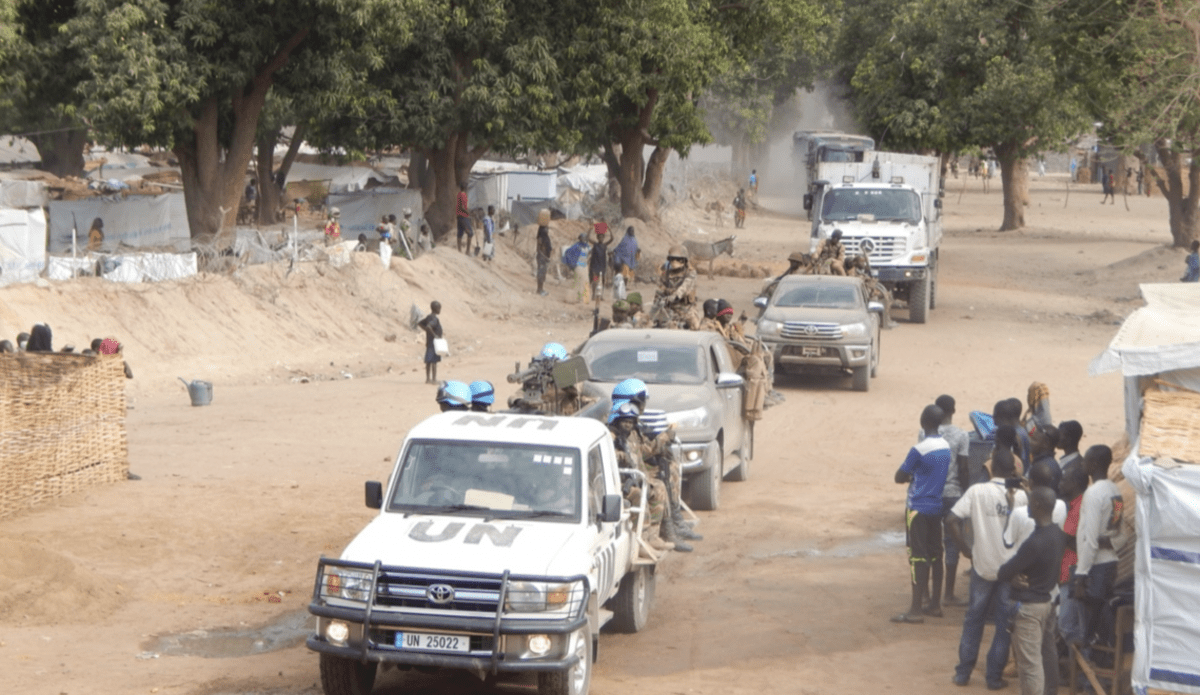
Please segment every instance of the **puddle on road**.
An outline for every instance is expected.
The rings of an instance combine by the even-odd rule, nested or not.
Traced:
[[[312,630],[312,619],[307,608],[290,613],[286,613],[270,623],[256,628],[233,628],[209,630],[197,630],[181,633],[154,637],[143,646],[147,654],[154,656],[197,656],[205,658],[224,658],[248,656],[292,647],[302,643]]]
[[[778,551],[756,556],[755,559],[764,559],[780,557],[818,557],[847,558],[856,557],[883,552],[891,549],[904,546],[906,535],[902,532],[887,531],[872,537],[844,542],[825,549],[813,547]]]

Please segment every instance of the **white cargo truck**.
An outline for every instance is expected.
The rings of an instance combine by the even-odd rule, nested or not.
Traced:
[[[895,298],[907,301],[910,321],[925,324],[928,311],[936,306],[937,276],[942,227],[941,213],[943,192],[939,159],[935,157],[874,151],[861,162],[820,162],[817,167],[819,177],[804,196],[804,206],[812,218],[810,248],[812,252],[836,230],[840,229],[847,256],[865,255],[869,260],[874,276],[890,288]]]
[[[644,505],[631,508],[622,494],[623,480],[645,484],[641,473],[619,468],[608,428],[593,418],[449,412],[428,418],[408,432],[388,483],[366,482],[366,505],[381,510],[336,559],[320,559],[309,610],[317,619],[316,631],[307,640],[308,648],[319,653],[322,686],[326,695],[367,695],[380,668],[466,670],[481,678],[512,672],[535,673],[541,695],[587,695],[600,627],[610,622],[619,631],[636,632],[646,624],[654,594],[655,564],[653,550],[639,551]]]
[[[870,137],[850,134],[837,131],[821,131],[796,131],[793,135],[792,158],[796,176],[795,181],[798,189],[805,193],[813,193],[812,185],[821,178],[818,170],[822,162],[862,162],[874,148],[874,140]]]

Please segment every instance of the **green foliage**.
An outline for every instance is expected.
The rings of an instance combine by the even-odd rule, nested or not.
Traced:
[[[67,24],[72,46],[83,55],[87,76],[78,87],[90,116],[107,137],[121,144],[171,147],[191,137],[200,105],[216,98],[228,110],[272,59],[283,52],[291,57],[276,79],[304,80],[295,73],[299,67],[310,67],[320,78],[331,72],[350,79],[355,72],[346,65],[365,66],[380,62],[375,36],[384,31],[380,22],[392,22],[387,28],[403,36],[407,25],[402,19],[409,3],[380,0],[173,0],[78,0],[79,16]],[[229,110],[222,111],[221,145],[228,144],[231,120]]]
[[[382,36],[382,59],[356,87],[363,87],[339,102],[323,104],[326,116],[314,120],[314,141],[328,148],[348,144],[373,149],[399,146],[423,149],[444,147],[454,133],[467,134],[479,153],[485,149],[511,153],[534,147],[552,149],[561,144],[570,144],[566,131],[559,126],[558,66],[552,51],[558,36],[552,30],[556,4],[547,0],[512,2],[501,0],[431,0],[410,17],[416,42],[401,36]]]
[[[1088,125],[1083,89],[1075,79],[1080,75],[1061,64],[1054,49],[1067,40],[1050,12],[1059,6],[1050,0],[989,0],[890,0],[860,4],[852,11],[850,24],[868,35],[843,35],[842,59],[855,66],[850,76],[854,103],[869,130],[884,147],[922,151],[953,152],[972,145],[1009,148],[1018,159],[1040,150],[1059,148]]]

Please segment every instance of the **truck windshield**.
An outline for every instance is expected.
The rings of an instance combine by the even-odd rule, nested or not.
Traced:
[[[536,517],[576,521],[580,518],[581,471],[579,450],[570,448],[530,445],[418,440],[409,444],[388,506],[388,510],[433,513],[456,513],[498,518]]]
[[[619,381],[629,378],[637,378],[649,384],[699,384],[704,382],[704,369],[703,352],[700,347],[691,345],[664,346],[643,343],[621,344],[606,342],[594,342],[585,347],[582,354],[587,363],[591,378],[600,381]]]
[[[921,209],[919,196],[912,190],[900,189],[860,188],[832,188],[822,197],[821,216],[823,221],[845,221],[857,219],[859,215],[866,214],[873,215],[875,220],[884,221],[901,221],[917,224],[921,218]]]
[[[836,309],[854,309],[859,307],[858,294],[853,287],[842,285],[830,285],[818,283],[810,283],[795,287],[784,287],[774,306],[783,307],[825,308]]]

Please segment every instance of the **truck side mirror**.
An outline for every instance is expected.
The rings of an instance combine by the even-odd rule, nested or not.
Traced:
[[[365,484],[365,503],[368,508],[375,509],[381,509],[382,505],[382,484],[378,481],[367,481]]]
[[[869,312],[876,313],[883,313],[885,308],[883,304],[879,302],[872,301],[868,303],[867,307]]]
[[[765,310],[767,307],[768,298],[764,296],[758,296],[753,301],[753,306]]]
[[[813,206],[813,195],[810,193],[803,195],[803,209],[807,211],[811,210]]]
[[[618,494],[609,494],[604,496],[602,504],[602,508],[599,517],[600,521],[606,523],[615,523],[620,521],[622,509],[622,497]]]
[[[943,202],[941,198],[935,198],[934,203],[934,207],[940,210],[943,206]]]
[[[717,388],[733,388],[742,386],[745,382],[744,378],[739,374],[732,372],[723,372],[718,375],[716,382]]]

